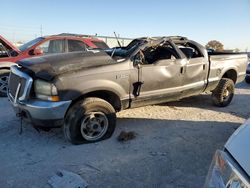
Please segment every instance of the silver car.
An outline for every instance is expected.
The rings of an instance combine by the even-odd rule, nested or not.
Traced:
[[[249,140],[250,132],[250,119],[248,119],[245,124],[244,124],[237,129],[229,139],[225,145],[223,150],[217,150],[209,170],[205,184],[204,188],[250,188],[250,138]]]

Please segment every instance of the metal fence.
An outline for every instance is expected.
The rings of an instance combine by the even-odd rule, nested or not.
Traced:
[[[66,33],[62,33],[57,35],[73,36],[86,37],[97,38],[104,41],[107,45],[111,48],[119,46],[117,39],[118,39],[121,45],[122,46],[126,46],[134,39],[130,38],[115,37],[107,36],[91,35],[82,34],[78,34]]]
[[[118,39],[121,45],[122,46],[126,46],[133,40],[132,38],[128,38],[118,37],[119,38],[108,36],[91,35],[76,34],[70,33],[63,33],[59,34],[56,35],[74,36],[85,37],[97,38],[104,41],[107,45],[111,48],[119,46],[117,39]],[[14,44],[17,46],[19,46],[23,44],[22,42],[19,42]]]
[[[104,41],[108,46],[112,48],[113,47],[119,46],[118,43],[117,39],[115,37],[103,36],[91,36],[97,38]],[[134,39],[128,38],[124,38],[118,37],[119,43],[120,41],[121,46],[126,46]]]

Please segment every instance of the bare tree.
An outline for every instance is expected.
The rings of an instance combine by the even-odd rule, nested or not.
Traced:
[[[220,42],[216,40],[212,40],[208,42],[206,46],[207,49],[212,49],[216,51],[223,51],[224,49],[224,45]]]

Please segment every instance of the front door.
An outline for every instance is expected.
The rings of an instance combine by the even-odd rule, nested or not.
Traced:
[[[137,72],[138,81],[133,83],[132,102],[132,107],[145,105],[150,104],[155,104],[178,99],[180,95],[183,77],[184,68],[186,64],[186,59],[180,59],[176,51],[172,47],[169,43],[164,44],[164,45],[156,47],[148,47],[144,50],[140,51],[138,55],[142,57],[141,63],[134,66],[134,72]]]

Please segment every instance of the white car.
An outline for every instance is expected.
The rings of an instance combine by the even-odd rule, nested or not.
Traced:
[[[204,188],[250,188],[250,118],[245,123],[238,128],[229,139],[225,145],[223,150],[217,150],[209,170],[205,184]]]
[[[245,81],[248,83],[250,83],[250,52],[248,52],[248,66],[247,67]]]

